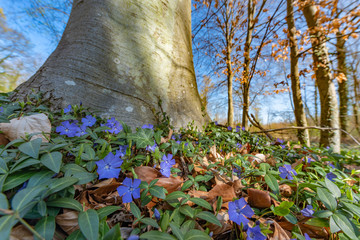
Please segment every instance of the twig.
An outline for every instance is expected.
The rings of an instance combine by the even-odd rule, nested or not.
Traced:
[[[254,114],[251,114],[251,118],[248,113],[247,113],[249,121],[256,127],[262,130],[261,132],[264,132],[268,138],[269,138],[272,142],[274,138],[263,128],[253,115]]]
[[[314,126],[302,127],[290,126],[292,127],[287,127],[275,129],[270,129],[266,130],[264,129],[260,129],[263,131],[251,132],[254,133],[263,133],[272,132],[284,130],[299,129],[315,129],[323,131],[335,130],[339,130],[345,133],[351,137],[354,141],[354,142],[360,146],[360,142],[354,138],[351,134],[344,130],[339,128],[335,128],[321,127]]]

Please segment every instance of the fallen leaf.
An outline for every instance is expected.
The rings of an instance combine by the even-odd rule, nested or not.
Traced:
[[[256,189],[249,188],[248,190],[247,188],[248,196],[248,202],[251,207],[260,208],[269,208],[271,205],[271,199],[268,191],[264,191]]]
[[[70,234],[78,229],[79,229],[78,222],[78,212],[76,211],[68,210],[64,209],[64,213],[62,214],[57,215],[55,218],[56,222],[66,233],[70,235]]]
[[[42,114],[35,114],[30,116],[20,117],[19,119],[15,118],[10,120],[10,123],[0,123],[0,131],[2,131],[10,141],[24,137],[26,134],[37,133],[41,134],[34,135],[31,139],[41,138],[43,142],[48,142],[47,138],[41,133],[45,133],[49,139],[50,138],[51,126],[50,120],[48,118],[45,114],[41,113]]]
[[[227,211],[220,211],[217,215],[216,217],[220,222],[222,226],[221,227],[217,225],[210,223],[208,225],[211,233],[212,231],[214,235],[218,235],[226,231],[231,229],[232,227],[232,225],[230,221],[229,220],[229,216]]]
[[[13,228],[12,228],[10,236],[10,240],[33,240],[33,234],[23,225],[19,225]]]
[[[263,154],[258,154],[254,155],[254,157],[249,157],[248,161],[249,160],[251,162],[256,162],[258,164],[266,162],[266,156]]]
[[[279,186],[280,194],[285,197],[289,197],[291,196],[293,192],[292,188],[288,185],[287,184],[283,184]]]
[[[10,142],[6,137],[6,135],[2,133],[0,133],[0,147],[1,145],[5,146]]]
[[[274,230],[273,235],[270,239],[271,240],[290,240],[291,234],[292,233],[289,233],[282,228],[276,221],[273,221],[274,226]]]
[[[164,177],[162,178],[156,178],[159,179],[157,183],[154,185],[160,186],[165,188],[168,192],[169,193],[176,191],[177,191],[183,182],[183,181],[180,180],[174,177],[170,176],[169,178]]]
[[[236,196],[235,191],[233,186],[226,184],[218,184],[214,186],[212,190],[209,191],[207,201],[209,201],[219,196],[222,196],[223,200],[223,202],[232,201]]]
[[[148,183],[149,183],[155,179],[162,176],[162,174],[157,170],[151,167],[147,166],[139,166],[141,167],[136,167],[134,170],[140,180],[145,181]]]

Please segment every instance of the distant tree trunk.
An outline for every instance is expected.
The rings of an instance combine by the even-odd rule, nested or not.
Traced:
[[[56,49],[34,76],[17,88],[17,94],[12,98],[23,98],[33,90],[45,92],[44,98],[52,103],[54,108],[60,108],[70,104],[79,104],[81,101],[84,105],[100,112],[100,116],[107,117],[113,116],[133,127],[138,127],[145,123],[155,123],[154,113],[159,111],[158,103],[160,98],[164,110],[170,118],[172,124],[176,127],[186,126],[192,119],[199,126],[204,124],[208,118],[202,116],[200,98],[198,93],[192,57],[191,22],[191,0],[153,0],[149,1],[131,0],[74,0],[70,17],[62,37]]]
[[[307,121],[302,99],[301,93],[299,72],[298,63],[298,49],[296,35],[296,29],[294,20],[293,7],[293,0],[287,0],[287,18],[286,18],[288,26],[288,36],[290,44],[291,77],[291,84],[292,92],[294,107],[294,112],[297,126],[302,127],[307,127]],[[308,129],[302,129],[304,130],[299,129],[297,135],[300,142],[309,146],[310,144],[309,132]]]
[[[317,8],[314,4],[307,4],[303,9],[303,11],[310,33],[313,54],[314,68],[316,76],[316,82],[319,90],[321,109],[321,127],[339,128],[339,112],[336,92],[331,73],[327,48],[325,42],[325,36],[320,30],[320,24],[318,23]],[[330,131],[321,131],[320,145],[333,147],[334,152],[340,152],[340,130],[332,130]]]
[[[355,127],[358,133],[360,134],[360,127],[359,114],[359,110],[360,97],[359,92],[358,92],[360,88],[359,81],[357,78],[356,73],[353,73],[354,85],[354,99],[355,101],[353,105],[353,109],[354,119]]]
[[[340,128],[346,131],[348,130],[348,103],[349,105],[348,88],[347,74],[346,65],[346,58],[345,39],[343,39],[341,34],[339,32],[337,35],[337,41],[336,45],[338,68],[338,74],[339,74],[343,75],[338,77],[338,87],[338,91],[340,103],[340,108],[339,106],[340,114]],[[345,132],[341,132],[341,139],[346,138],[347,134]]]
[[[242,82],[243,94],[243,102],[242,121],[242,125],[246,130],[248,127],[248,115],[250,102],[250,98],[249,94],[250,86],[249,76],[250,70],[250,48],[252,40],[252,36],[255,24],[254,21],[254,16],[256,8],[256,3],[252,0],[248,0],[248,19],[247,32],[244,51],[244,66]]]
[[[234,126],[234,115],[233,96],[233,83],[234,73],[232,67],[232,59],[231,55],[232,51],[232,37],[230,24],[231,26],[230,20],[231,20],[229,7],[230,8],[229,4],[226,4],[226,16],[224,20],[225,24],[225,28],[226,50],[226,64],[227,72],[228,94],[228,118],[227,116],[228,121],[227,122],[228,126]]]
[[[318,108],[318,90],[317,90],[318,88],[316,83],[315,81],[314,92],[314,100],[315,114],[315,118],[314,116],[315,121],[315,125],[319,125],[319,116],[318,111],[319,113]]]

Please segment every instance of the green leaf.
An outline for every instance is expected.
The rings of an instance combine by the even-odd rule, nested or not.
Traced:
[[[118,210],[122,208],[118,206],[107,206],[102,208],[101,208],[97,210],[98,215],[100,220]]]
[[[190,180],[189,180],[185,182],[181,188],[181,191],[184,191],[193,185],[193,182]]]
[[[172,222],[169,224],[172,230],[172,232],[179,240],[183,240],[184,238],[184,236],[180,230],[180,227],[176,224],[173,222]]]
[[[189,231],[185,234],[184,240],[196,240],[200,239],[204,240],[206,239],[211,240],[210,236],[204,232],[199,230],[193,229]]]
[[[55,225],[56,227],[55,221],[55,217],[51,216],[46,217],[42,218],[41,218],[39,222],[35,225],[35,231],[37,232],[43,237],[47,240],[52,240],[54,236],[55,230]],[[34,239],[38,239],[38,238],[34,236]]]
[[[72,198],[57,198],[53,200],[46,203],[47,205],[48,206],[53,207],[66,208],[75,210],[80,212],[83,211],[83,208],[81,204],[76,200]]]
[[[153,138],[152,138],[154,134],[153,130],[149,129],[144,129],[140,128],[136,133],[130,134],[128,135],[128,139],[135,141],[137,149],[138,148],[145,148],[149,145],[151,145],[151,147],[154,143]]]
[[[161,199],[165,199],[165,188],[155,185],[153,187],[149,188],[150,194],[153,196],[157,197]]]
[[[41,162],[35,159],[28,159],[18,164],[13,166],[10,171],[10,173],[13,173],[17,171],[27,167],[29,166],[33,166],[37,164],[41,164],[39,163]]]
[[[78,182],[78,180],[77,178],[69,177],[61,177],[63,178],[54,179],[54,180],[49,186],[50,190],[48,194],[49,195],[62,190],[68,187],[73,185]]]
[[[62,161],[62,154],[59,152],[50,152],[52,153],[47,153],[43,155],[42,155],[40,160],[42,164],[48,168],[56,173],[59,173]]]
[[[188,200],[198,205],[199,206],[203,207],[209,210],[212,210],[212,206],[205,200],[200,198],[191,198]]]
[[[332,212],[328,210],[322,210],[314,212],[313,216],[315,217],[322,218],[327,218],[331,216],[332,214],[333,216],[333,212]]]
[[[51,179],[54,174],[52,171],[45,170],[36,173],[30,178],[28,182],[27,187],[32,187],[37,186],[41,184],[45,183]]]
[[[307,221],[306,220],[306,224],[319,227],[329,227],[329,221],[328,219],[320,218],[312,218]]]
[[[15,222],[15,218],[14,215],[7,215],[0,218],[0,240],[6,240],[10,239],[10,233],[13,226]]]
[[[40,147],[42,142],[42,139],[40,138],[39,138],[32,140],[32,141],[21,144],[18,149],[22,152],[36,159],[38,159]]]
[[[82,234],[80,230],[77,230],[75,231],[66,238],[66,240],[86,240],[86,239],[83,234]]]
[[[154,230],[145,233],[140,236],[140,239],[148,239],[165,240],[176,240],[176,238],[167,233],[163,232],[155,231]]]
[[[8,199],[7,198],[5,194],[1,193],[0,194],[0,208],[3,209],[8,209],[9,207]]]
[[[0,174],[4,174],[8,173],[8,168],[6,163],[3,158],[0,158]]]
[[[221,227],[222,226],[220,222],[214,215],[215,214],[213,214],[209,212],[203,211],[197,214],[196,215],[197,218],[200,218],[209,222],[217,225]]]
[[[78,218],[78,223],[81,231],[84,236],[89,240],[96,240],[98,239],[99,229],[99,219],[98,215],[96,211],[92,209],[90,209],[84,212],[80,212]]]
[[[162,217],[160,223],[161,230],[164,232],[167,231],[168,226],[169,224],[170,216],[168,211],[165,211],[165,212]]]
[[[344,202],[341,203],[350,211],[359,217],[360,217],[360,207],[356,206],[356,205]]]
[[[357,228],[348,218],[341,214],[335,213],[332,217],[335,222],[340,229],[351,239],[358,239],[359,235],[359,231]]]
[[[265,176],[265,180],[266,184],[270,187],[270,189],[276,193],[277,194],[279,194],[279,185],[276,179],[273,175],[269,174],[268,174],[266,175]]]
[[[155,179],[153,180],[152,180],[148,186],[150,188],[154,186],[159,180],[160,179]],[[144,183],[146,183],[145,181]]]
[[[330,192],[335,198],[340,198],[341,196],[341,192],[337,185],[327,178],[325,178],[325,184],[327,188]]]
[[[6,179],[3,188],[3,192],[14,188],[28,180],[31,177],[36,173],[34,172],[28,171],[26,172],[20,172],[9,175]]]
[[[285,201],[281,202],[279,206],[275,207],[271,206],[271,209],[275,215],[281,216],[285,216],[289,214],[290,214],[290,207],[295,203],[291,202],[290,202]]]
[[[181,213],[192,218],[194,217],[194,209],[193,209],[188,205],[185,205],[181,206],[179,210],[180,210]]]
[[[328,190],[324,188],[319,188],[318,186],[317,190],[317,194],[319,198],[325,206],[327,208],[330,210],[334,211],[335,210],[337,206],[337,202],[335,198],[332,196]]]
[[[195,226],[195,221],[193,220],[188,220],[183,223],[185,224],[182,224],[181,229],[182,232],[185,233],[194,228]]]
[[[148,225],[152,226],[156,228],[159,228],[159,226],[155,220],[150,218],[143,218],[139,221],[141,222]]]
[[[165,199],[167,201],[168,201],[180,198],[187,198],[187,196],[184,192],[178,191],[174,191],[176,192],[173,192],[167,195]]]
[[[47,214],[47,207],[45,201],[41,200],[40,200],[37,205],[37,210],[39,214],[43,217],[45,217]]]
[[[26,188],[21,190],[16,193],[12,200],[11,204],[13,209],[17,211],[21,210],[23,208],[29,203],[36,197],[41,193],[47,189],[47,187],[43,186],[36,186],[38,187]]]
[[[290,223],[294,224],[298,224],[296,223],[298,222],[296,217],[290,212],[288,215],[284,216],[286,220],[287,219]]]
[[[119,224],[117,224],[111,228],[105,235],[103,239],[104,240],[119,240],[123,239],[121,237],[121,232]]]
[[[135,203],[131,202],[130,204],[130,208],[131,212],[135,217],[139,219],[140,217],[141,219],[141,212],[139,208],[137,207]]]
[[[340,231],[341,230],[340,228],[335,222],[332,215],[331,217],[330,215],[329,226],[330,224],[330,229],[331,233],[335,233]]]

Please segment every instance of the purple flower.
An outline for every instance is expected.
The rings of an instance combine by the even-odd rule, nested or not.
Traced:
[[[334,178],[338,178],[337,177],[334,173],[330,172],[326,174],[326,178],[327,178],[332,181],[334,182]]]
[[[181,141],[179,140],[175,142],[180,145],[181,143]]]
[[[141,127],[144,129],[154,129],[154,126],[151,124],[146,124]]]
[[[69,105],[65,108],[64,109],[64,113],[68,113],[72,111],[72,107],[73,106]]]
[[[240,126],[236,126],[235,132],[240,132]]]
[[[154,211],[154,215],[156,220],[159,221],[160,219],[160,211],[159,213],[158,209],[155,208]]]
[[[232,131],[232,127],[230,126],[229,126],[226,128],[230,131]]]
[[[75,135],[79,137],[84,135],[88,134],[86,131],[87,127],[83,125],[79,127],[78,126],[75,134]]]
[[[293,180],[293,176],[291,175],[297,175],[296,171],[293,169],[292,169],[291,165],[284,165],[283,167],[279,167],[280,177],[284,179],[286,178],[290,180]]]
[[[240,168],[236,168],[236,166],[233,170],[234,175],[235,173],[240,179],[241,175],[242,172]]]
[[[138,235],[132,235],[128,237],[127,240],[139,240],[140,239]]]
[[[249,221],[246,217],[251,217],[254,215],[254,211],[251,208],[247,203],[244,198],[240,198],[242,199],[236,200],[233,202],[229,202],[229,208],[228,212],[229,216],[229,219],[239,225],[243,224],[243,226],[247,225]]]
[[[83,126],[85,126],[92,127],[96,122],[96,118],[91,115],[89,115],[87,116],[81,120],[83,124]]]
[[[329,166],[334,169],[337,168],[331,163],[329,163]]]
[[[60,126],[56,127],[56,132],[57,132],[61,135],[65,135],[69,137],[73,137],[76,136],[76,133],[78,129],[78,127],[75,123],[71,123],[68,121],[63,121]]]
[[[277,138],[277,142],[282,143],[280,144],[284,143],[284,140]]]
[[[123,162],[120,158],[115,156],[114,154],[110,152],[105,158],[96,162],[96,164],[98,167],[97,172],[99,175],[99,179],[110,178],[116,178],[118,177],[121,170],[120,166],[121,166]]]
[[[172,140],[176,140],[175,136],[173,134],[171,138]]]
[[[218,125],[218,122],[216,121],[213,123],[216,125]]]
[[[3,107],[0,107],[0,113],[3,113],[4,110]]]
[[[305,208],[302,210],[301,211],[302,215],[306,217],[313,217],[312,214],[313,216],[314,212],[312,209],[314,208],[310,205],[307,205],[306,208]]]
[[[189,142],[188,144],[187,142],[183,145],[186,147],[188,147]]]
[[[242,131],[245,131],[245,127],[242,127]]]
[[[154,145],[150,146],[150,145],[146,147],[146,151],[153,152],[155,152],[155,150],[157,146],[156,142],[154,140]]]
[[[160,169],[161,167],[160,172],[161,174],[166,177],[170,177],[171,173],[171,165],[170,165],[165,162],[161,162],[160,165]]]
[[[121,158],[125,156],[126,155],[126,151],[128,147],[128,145],[120,145],[119,148],[119,150],[116,150],[115,157],[117,157]]]
[[[305,240],[311,240],[310,236],[306,233],[305,233],[304,237],[305,235]]]
[[[119,196],[122,196],[123,203],[131,203],[133,198],[135,199],[140,198],[140,190],[139,186],[141,182],[141,180],[140,179],[136,179],[132,180],[132,179],[126,177],[123,182],[123,185],[118,187],[117,189]]]
[[[168,155],[163,155],[162,160],[164,161],[161,161],[172,166],[175,164],[175,159],[173,159],[173,155],[171,154],[166,154]]]
[[[249,227],[246,232],[247,233],[247,237],[246,240],[265,240],[267,237],[262,233],[259,225],[254,226],[256,227],[251,228]]]
[[[115,134],[121,133],[120,132],[123,128],[121,124],[117,121],[116,121],[114,117],[112,118],[107,120],[107,123],[104,125],[110,128],[109,130],[105,130],[105,132],[107,132]],[[104,126],[103,123],[102,126]]]
[[[238,143],[236,145],[238,149],[239,147],[239,150],[242,146],[242,144]]]
[[[284,145],[280,145],[281,148],[284,149],[287,147]]]
[[[309,164],[312,162],[315,162],[315,160],[314,160],[310,157],[306,157],[302,160]]]

